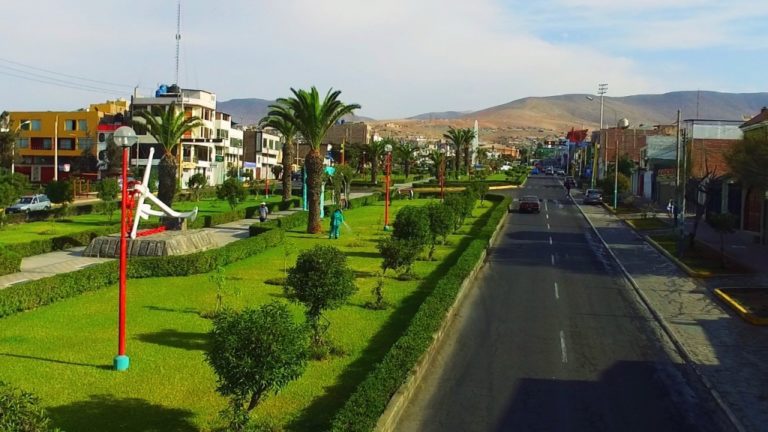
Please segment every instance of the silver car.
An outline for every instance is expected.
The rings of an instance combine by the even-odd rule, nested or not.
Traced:
[[[46,195],[42,194],[36,194],[38,195],[23,196],[14,204],[6,209],[6,213],[10,214],[13,213],[27,213],[35,211],[50,210],[51,208],[51,201]]]

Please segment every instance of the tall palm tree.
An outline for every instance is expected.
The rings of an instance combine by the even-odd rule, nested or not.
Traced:
[[[293,96],[289,98],[279,98],[276,103],[287,108],[283,110],[271,110],[271,114],[292,124],[311,148],[305,159],[305,168],[307,175],[308,207],[309,211],[307,233],[316,233],[321,231],[320,218],[320,193],[323,176],[323,158],[320,152],[320,146],[328,131],[334,124],[346,114],[350,114],[361,106],[357,104],[345,104],[338,100],[341,91],[330,89],[322,101],[316,87],[312,86],[309,91],[301,89],[297,90],[290,88]]]
[[[143,111],[139,113],[140,117],[145,120],[148,133],[163,147],[163,154],[158,165],[158,198],[170,207],[177,189],[177,153],[182,150],[179,145],[181,138],[188,132],[203,124],[198,117],[186,117],[183,111],[176,112],[175,105],[173,104],[164,108],[157,107],[151,111]]]
[[[371,165],[371,183],[378,184],[378,175],[379,165],[385,154],[385,146],[389,144],[394,146],[395,142],[389,138],[385,138],[379,141],[372,141],[368,146],[368,153]]]
[[[269,106],[269,112],[260,122],[261,126],[271,127],[280,132],[283,137],[282,160],[283,169],[282,172],[282,184],[283,190],[282,199],[284,202],[290,200],[292,195],[292,177],[293,144],[296,133],[296,128],[293,123],[289,122],[285,118],[291,116],[290,108],[282,104],[274,104]]]
[[[457,129],[451,126],[443,136],[445,138],[449,140],[454,150],[454,173],[456,178],[458,179],[461,161],[461,155],[465,148],[465,147],[469,145],[474,137],[474,133],[473,129],[467,128],[461,129]]]
[[[416,156],[415,153],[417,149],[416,145],[414,143],[405,141],[397,144],[394,148],[396,158],[403,166],[404,173],[407,180],[410,173],[410,169],[413,164],[416,160]]]

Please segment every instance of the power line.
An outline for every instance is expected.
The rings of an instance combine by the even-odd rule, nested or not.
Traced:
[[[91,79],[73,75],[66,74],[25,64],[18,62],[6,59],[0,58],[0,61],[31,69],[40,71],[55,75],[58,75],[70,78],[102,84],[120,87],[129,88],[133,88],[133,85],[122,84],[105,81]]]
[[[115,90],[95,89],[62,83],[57,83],[22,75],[19,75],[3,71],[0,71],[0,75],[5,75],[27,80],[51,85],[83,91],[87,91],[99,93],[108,93],[118,95],[122,95],[126,94]]]
[[[29,76],[36,77],[41,80],[46,80],[47,83],[55,85],[60,84],[85,90],[90,90],[103,92],[118,93],[122,94],[125,92],[121,92],[115,89],[108,89],[85,84],[78,83],[51,77],[7,66],[0,65],[0,73],[3,73],[2,69],[6,69],[15,72],[21,73]]]

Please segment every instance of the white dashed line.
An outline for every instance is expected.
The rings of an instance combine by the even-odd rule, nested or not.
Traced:
[[[551,230],[549,222],[547,225],[547,229],[549,230],[550,228]]]
[[[553,243],[552,237],[550,235],[549,240],[549,244],[552,245]]]
[[[552,253],[551,258],[551,263],[554,267],[555,263],[555,257]]]
[[[549,215],[548,214],[545,215],[547,220],[548,218],[549,220]]]
[[[559,292],[558,285],[556,282],[554,283],[555,297],[557,299],[559,299]]]
[[[561,358],[563,363],[567,363],[567,354],[564,336],[564,333],[561,329],[560,334],[561,355]]]

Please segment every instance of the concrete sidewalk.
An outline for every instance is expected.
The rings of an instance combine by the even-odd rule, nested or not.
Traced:
[[[727,278],[713,278],[702,281],[691,278],[657,250],[643,241],[640,236],[617,217],[601,206],[579,206],[623,268],[639,296],[652,310],[678,349],[719,402],[738,430],[768,431],[768,392],[764,385],[768,380],[768,363],[764,360],[768,350],[768,333],[764,328],[753,326],[743,321],[717,300],[712,291],[715,287],[734,282]],[[764,258],[763,252],[757,254],[749,245],[742,244],[729,250],[734,258],[739,257],[756,262]],[[700,239],[708,243],[717,235],[708,227],[699,226]],[[765,275],[740,277],[740,283],[749,283],[754,279],[762,279]],[[580,203],[580,194],[576,195],[575,202]]]

